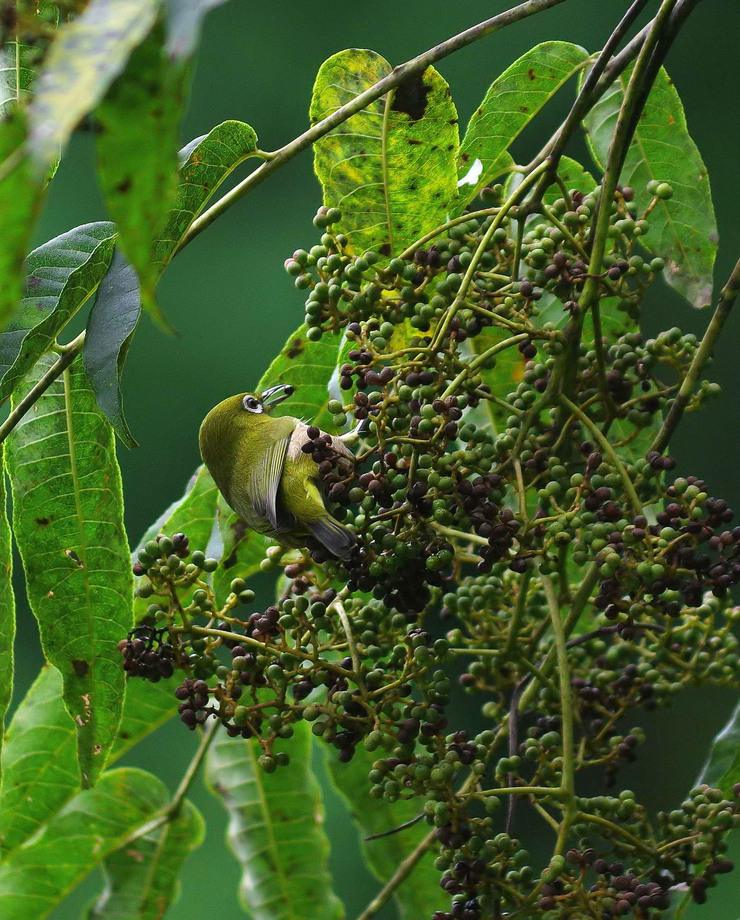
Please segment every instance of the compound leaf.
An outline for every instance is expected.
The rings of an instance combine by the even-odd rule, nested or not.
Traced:
[[[626,158],[620,181],[625,186],[633,186],[639,215],[650,205],[653,197],[646,187],[651,180],[668,183],[675,194],[668,200],[658,200],[648,218],[648,232],[639,239],[648,250],[666,261],[665,280],[695,307],[703,307],[711,302],[714,263],[718,244],[717,228],[708,174],[698,149],[689,133],[681,100],[665,69],[661,68],[648,98]],[[613,85],[592,109],[585,121],[590,147],[597,164],[602,165],[605,161],[629,76],[628,70]]]
[[[460,148],[458,167],[460,178],[467,176],[478,160],[481,166],[474,183],[467,182],[458,206],[458,213],[487,186],[508,167],[510,160],[506,155],[510,145],[540,110],[567,81],[582,68],[588,57],[586,50],[570,42],[552,41],[537,45],[517,60],[492,83],[481,104],[471,118]]]
[[[154,776],[136,769],[124,768],[104,773],[95,788],[80,792],[29,841],[9,855],[0,866],[0,914],[4,920],[41,920],[49,915],[61,900],[97,865],[124,842],[136,828],[142,825],[168,802],[167,788]]]
[[[243,871],[240,892],[242,903],[253,920],[297,920],[306,916],[318,920],[335,920],[343,916],[341,904],[332,891],[328,866],[329,844],[322,826],[323,814],[320,790],[311,770],[311,733],[307,723],[299,722],[292,738],[280,743],[280,748],[291,756],[289,766],[267,775],[257,764],[261,749],[255,739],[229,738],[223,731],[217,735],[208,753],[206,776],[211,792],[222,800],[229,815],[228,841]]]
[[[105,889],[89,911],[86,920],[160,920],[179,895],[179,875],[186,858],[203,842],[205,825],[200,813],[189,801],[185,801],[177,816],[162,827],[111,853],[106,859],[103,866],[106,879]]]
[[[421,74],[413,75],[394,90],[356,114],[314,144],[315,169],[323,188],[324,205],[341,209],[342,218],[337,227],[348,236],[353,252],[375,249],[387,256],[399,253],[427,231],[443,222],[457,199],[456,157],[459,143],[456,111],[446,82],[432,66]],[[349,49],[332,56],[321,66],[315,82],[310,111],[311,124],[315,124],[349,102],[392,71],[389,62],[371,50]]]
[[[115,78],[122,72],[131,53],[145,38],[154,25],[160,6],[159,0],[91,0],[83,12],[60,28],[36,84],[36,93],[30,108],[29,147],[42,172],[55,161],[60,148],[64,147],[72,131],[83,117],[93,110]]]
[[[112,259],[115,240],[115,226],[109,222],[98,222],[77,227],[47,242],[31,252],[26,261],[26,293],[11,324],[0,335],[0,401],[4,401],[48,349],[64,326],[95,292]]]
[[[131,626],[133,577],[123,522],[122,492],[112,429],[100,414],[79,360],[54,382],[14,430],[8,440],[7,460],[13,488],[13,517],[15,538],[23,561],[29,602],[38,622],[45,655],[62,673],[65,705],[76,724],[78,757],[83,786],[93,784],[103,767],[119,725],[123,703],[124,679],[117,644]],[[41,360],[27,382],[29,387],[52,363],[51,356]]]

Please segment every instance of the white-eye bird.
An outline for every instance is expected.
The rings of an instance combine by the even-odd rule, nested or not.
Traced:
[[[283,383],[270,388],[260,395],[245,393],[227,398],[214,407],[205,418],[200,428],[199,441],[202,459],[229,506],[243,519],[247,526],[272,538],[286,547],[305,547],[307,537],[312,536],[335,556],[344,560],[349,558],[356,540],[354,532],[341,524],[327,511],[317,464],[302,448],[311,439],[308,435],[309,426],[293,416],[272,417],[269,410],[292,395],[295,387]],[[332,447],[336,452],[355,460],[340,438],[333,437]]]

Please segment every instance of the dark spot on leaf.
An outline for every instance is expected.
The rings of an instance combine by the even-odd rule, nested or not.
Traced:
[[[419,145],[421,142],[417,139],[409,138],[408,140],[408,144],[413,145]]]
[[[536,79],[536,75],[534,70],[533,68],[529,68],[527,72],[527,74],[530,80],[533,81]]]
[[[454,147],[455,146],[451,144],[447,146],[447,150],[450,151],[452,151]]]
[[[381,255],[385,256],[389,256],[391,253],[390,244],[386,242],[381,245],[378,250]]]
[[[116,191],[121,194],[125,194],[130,190],[131,186],[131,178],[126,178],[117,186]]]
[[[406,114],[414,121],[418,120],[423,117],[427,104],[427,97],[430,91],[430,87],[424,84],[423,73],[413,74],[404,80],[396,89],[391,109]]]
[[[89,665],[87,661],[79,659],[73,659],[71,663],[76,675],[81,678],[85,677],[89,671]]]
[[[125,731],[121,730],[123,731],[119,731],[118,736],[121,740],[127,740],[131,737],[129,732]]]
[[[70,549],[65,549],[65,555],[70,559],[80,568],[84,567],[82,562],[79,556],[74,550]]]
[[[36,523],[40,526],[47,526],[50,522],[48,518],[44,517],[39,517],[41,518],[36,518]]]
[[[468,153],[464,152],[460,154],[460,157],[461,161],[466,163],[470,159],[470,155]]]
[[[34,275],[30,275],[27,280],[27,284],[30,289],[34,289],[40,286],[42,282],[40,278]]]
[[[526,113],[525,114],[529,112],[529,107],[527,106],[520,106],[519,109],[522,113]]]
[[[291,358],[295,358],[301,354],[305,348],[305,342],[299,338],[295,338],[286,352],[287,357]]]

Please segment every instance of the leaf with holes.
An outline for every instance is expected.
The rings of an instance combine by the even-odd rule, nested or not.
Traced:
[[[324,205],[341,209],[342,218],[337,227],[349,237],[351,250],[358,253],[371,248],[386,256],[399,253],[430,229],[444,222],[457,198],[456,160],[459,141],[456,112],[447,83],[432,66],[421,74],[412,76],[388,94],[356,114],[314,144],[314,168],[322,185]],[[311,124],[316,124],[391,72],[390,63],[371,50],[351,49],[333,55],[321,66],[314,85],[310,111]]]
[[[6,510],[6,494],[3,450],[0,446],[0,754],[3,740],[5,716],[12,697],[14,676],[14,641],[16,629],[15,612],[15,600],[12,582],[12,548],[11,533]]]
[[[115,226],[109,222],[100,222],[80,226],[49,241],[31,252],[26,261],[26,293],[11,324],[0,335],[0,402],[5,400],[47,350],[67,323],[94,294],[112,259],[115,240]]]
[[[26,845],[15,850],[0,865],[0,915],[5,920],[44,920],[68,893],[104,859],[120,847],[136,828],[142,825],[167,804],[169,797],[166,787],[158,778],[141,770],[125,768],[104,773],[95,788],[80,792],[57,814],[52,817]]]
[[[329,844],[323,828],[323,812],[320,790],[311,770],[311,733],[307,722],[298,722],[292,739],[279,742],[279,749],[290,755],[290,765],[268,775],[258,765],[261,748],[255,739],[229,738],[223,731],[217,735],[208,753],[206,775],[210,789],[223,803],[229,815],[228,841],[243,871],[240,892],[242,903],[253,920],[297,920],[306,916],[316,920],[336,920],[343,916],[342,905],[332,891],[328,866]]]
[[[668,200],[658,200],[648,218],[648,232],[639,240],[650,252],[666,261],[665,280],[697,308],[711,303],[714,263],[719,242],[708,174],[699,150],[689,134],[681,100],[666,71],[661,68],[648,98],[626,158],[620,181],[625,186],[633,186],[639,215],[652,204],[653,197],[646,187],[653,180],[671,185],[673,197]],[[602,166],[606,158],[630,71],[628,70],[613,85],[592,109],[585,121],[590,148],[597,164]]]
[[[466,205],[506,169],[510,159],[507,155],[508,148],[534,117],[565,83],[583,68],[588,55],[585,49],[569,42],[553,41],[537,45],[517,60],[492,83],[481,104],[471,118],[460,147],[458,169],[461,180],[467,176],[478,161],[481,165],[473,183],[467,182],[455,213],[461,213]]]
[[[341,763],[330,751],[325,756],[331,778],[337,790],[347,804],[358,832],[363,837],[385,832],[415,818],[420,814],[423,802],[419,800],[400,800],[392,803],[385,799],[370,798],[367,777],[376,758],[359,744],[350,763]],[[430,847],[429,851],[423,855],[411,873],[395,891],[394,896],[404,920],[415,920],[422,917],[429,917],[444,907],[444,894],[439,886],[439,873],[434,867],[434,848]],[[430,833],[429,825],[422,821],[396,834],[369,841],[363,840],[362,846],[368,866],[381,882],[387,882],[398,868],[400,862],[414,850]]]
[[[47,391],[13,431],[7,442],[7,463],[12,482],[14,534],[24,565],[29,603],[37,619],[45,655],[62,673],[65,704],[77,727],[77,751],[83,785],[93,784],[103,767],[119,725],[123,703],[124,679],[117,643],[131,627],[133,578],[124,527],[122,493],[112,429],[99,412],[80,361],[76,361]],[[42,358],[27,382],[28,387],[49,368],[53,358]]]
[[[169,908],[177,899],[180,887],[179,876],[186,858],[203,842],[205,826],[203,819],[197,809],[186,800],[177,816],[164,826],[151,832],[109,855],[102,864],[106,880],[105,889],[86,915],[86,920],[161,920]]]
[[[124,72],[113,84],[96,111],[99,128],[97,139],[98,172],[106,204],[119,229],[119,245],[139,275],[142,305],[161,326],[167,325],[154,294],[160,271],[153,259],[158,231],[174,198],[177,186],[177,158],[178,134],[183,105],[187,68],[168,59],[162,46],[162,29],[157,27],[133,53]]]
[[[124,69],[131,53],[144,39],[153,27],[159,11],[159,0],[92,0],[80,15],[60,27],[57,37],[49,52],[36,85],[36,93],[30,108],[29,148],[42,173],[56,158],[80,120],[94,109],[113,81]]]

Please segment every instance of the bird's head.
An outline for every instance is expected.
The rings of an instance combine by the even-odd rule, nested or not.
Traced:
[[[291,396],[295,392],[295,388],[291,385],[287,384],[279,384],[265,390],[261,395],[248,393],[236,398],[241,401],[241,408],[247,412],[257,415],[267,412],[272,408]]]

